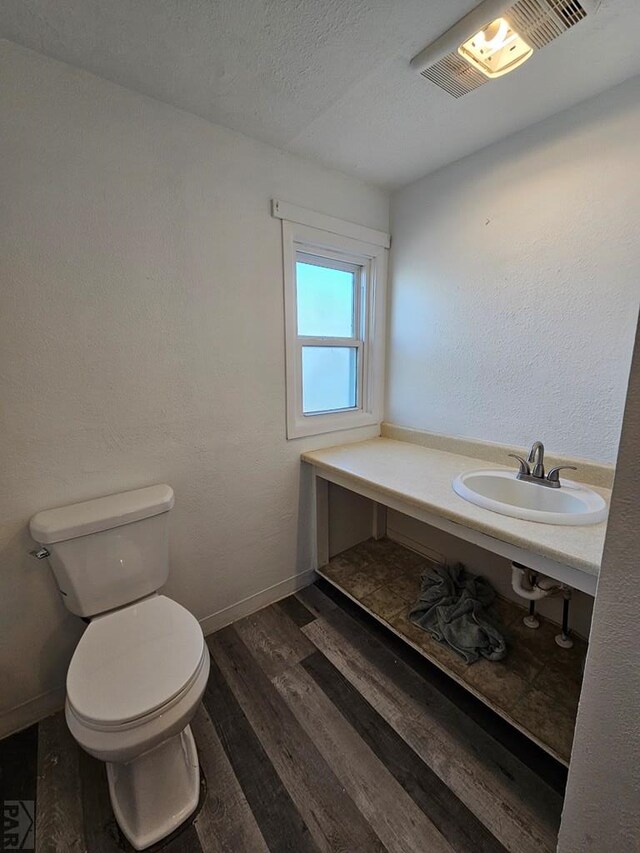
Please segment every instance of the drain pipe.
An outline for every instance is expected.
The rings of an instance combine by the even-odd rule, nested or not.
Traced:
[[[567,587],[563,587],[562,593],[564,598],[563,603],[562,628],[561,633],[555,637],[555,642],[562,648],[568,649],[572,648],[574,644],[572,638],[570,637],[569,620],[569,604],[571,596],[571,589]]]
[[[523,622],[526,626],[530,628],[535,629],[539,628],[540,623],[535,613],[536,605],[534,600],[529,600],[529,611],[528,615],[523,618]]]
[[[534,574],[527,568],[518,563],[512,562],[512,588],[518,595],[530,601],[535,601],[543,599],[558,593],[562,590],[563,585],[552,579],[544,575]]]
[[[529,601],[529,614],[522,620],[526,626],[532,628],[538,628],[540,623],[535,614],[535,602],[559,594],[563,594],[563,606],[562,629],[560,634],[555,637],[555,641],[561,647],[569,650],[573,645],[573,641],[570,636],[569,621],[569,604],[572,592],[571,588],[547,576],[536,573],[519,563],[512,562],[512,588],[517,595]]]

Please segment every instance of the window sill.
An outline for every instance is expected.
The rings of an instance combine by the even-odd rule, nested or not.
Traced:
[[[290,440],[310,436],[320,435],[364,427],[380,425],[381,419],[372,413],[360,411],[356,412],[350,412],[332,413],[296,418],[288,424],[287,433],[287,439]]]

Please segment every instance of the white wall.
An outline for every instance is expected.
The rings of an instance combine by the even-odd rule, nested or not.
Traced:
[[[27,520],[37,510],[165,480],[175,488],[177,503],[172,516],[172,574],[166,591],[203,619],[310,567],[309,517],[304,502],[299,512],[301,450],[377,433],[376,429],[291,442],[285,440],[284,353],[280,222],[269,216],[271,196],[376,228],[388,229],[388,198],[380,190],[277,150],[8,43],[0,41],[0,123],[3,131],[0,158],[0,350],[3,413],[0,488],[0,672],[0,730],[26,721],[38,710],[29,706],[7,717],[7,711],[63,684],[66,666],[80,632],[79,621],[65,612],[46,563],[28,558]]]
[[[402,190],[392,198],[392,271],[387,420],[416,428],[522,446],[541,438],[554,452],[611,462],[615,460],[639,297],[640,243],[637,236],[640,217],[640,170],[637,163],[640,132],[640,77],[447,167]]]
[[[605,851],[638,851],[640,842],[640,812],[638,805],[640,786],[640,676],[638,632],[638,614],[640,610],[640,588],[638,581],[640,542],[640,504],[638,500],[638,448],[640,444],[640,333],[639,329],[631,375],[606,542],[594,611],[592,632],[579,708],[558,847],[559,853],[599,853]]]

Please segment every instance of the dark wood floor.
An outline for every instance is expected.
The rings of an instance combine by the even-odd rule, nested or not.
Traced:
[[[523,853],[555,850],[565,770],[462,689],[340,595],[321,583],[208,637],[212,672],[203,702],[192,724],[206,785],[196,817],[158,848],[169,853],[246,853],[322,851],[420,853],[447,851],[511,851]],[[110,809],[104,765],[81,752],[69,734],[61,713],[0,743],[0,777],[4,799],[35,801],[35,843],[37,851],[112,853],[130,849],[119,833]]]

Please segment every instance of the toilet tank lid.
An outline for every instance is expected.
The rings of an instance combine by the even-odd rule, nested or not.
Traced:
[[[42,511],[33,516],[29,525],[31,535],[36,542],[43,544],[50,544],[75,538],[117,527],[169,511],[174,506],[174,491],[169,485],[161,484],[140,489],[111,495],[58,508]]]

